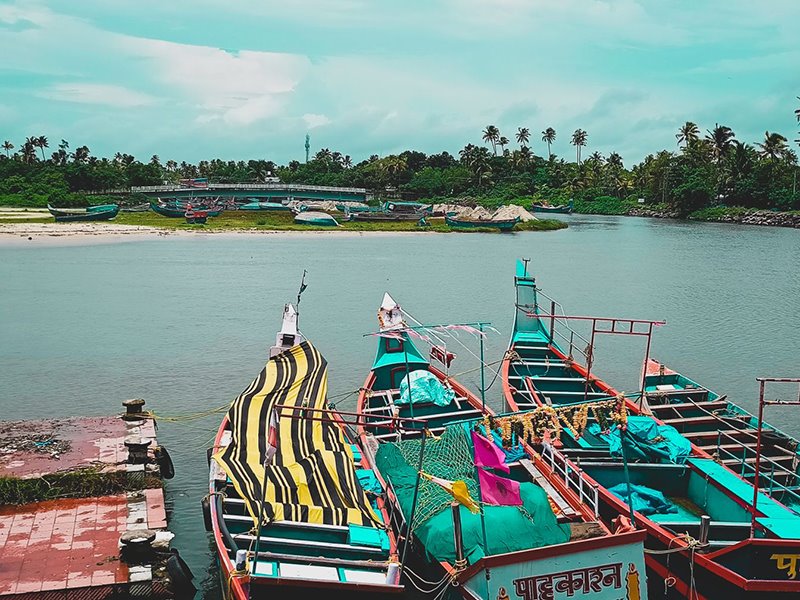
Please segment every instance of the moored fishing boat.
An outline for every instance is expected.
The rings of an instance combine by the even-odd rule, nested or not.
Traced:
[[[554,206],[547,204],[536,202],[532,203],[531,208],[533,213],[534,212],[557,214],[569,214],[573,212],[574,201],[570,200],[568,204],[564,205],[556,205]]]
[[[48,209],[54,217],[56,222],[68,222],[99,221],[110,220],[116,217],[119,211],[119,206],[115,204],[94,206],[82,209],[64,209],[51,207],[48,203]]]
[[[479,336],[482,324],[420,327],[407,327],[402,309],[386,294],[379,311],[378,353],[358,399],[360,451],[371,459],[378,477],[387,487],[392,528],[401,536],[401,567],[409,583],[424,593],[441,598],[449,593],[467,598],[524,599],[564,597],[563,593],[582,598],[644,598],[643,532],[631,530],[615,533],[598,521],[591,502],[593,491],[573,477],[574,489],[562,484],[552,473],[548,464],[519,438],[502,449],[497,443],[507,422],[503,417],[494,417],[485,403],[448,375],[454,355],[443,346],[433,345],[431,356],[443,364],[439,369],[426,359],[411,339],[438,335],[437,330],[467,331]]]
[[[294,223],[302,225],[325,226],[338,226],[339,224],[333,216],[327,213],[319,211],[303,211],[297,213],[294,218]]]
[[[203,502],[207,528],[212,531],[223,587],[236,600],[273,598],[278,593],[308,595],[324,594],[326,598],[380,597],[399,593],[396,546],[383,505],[383,491],[374,476],[367,458],[355,452],[343,424],[333,419],[314,418],[315,410],[325,414],[327,406],[327,362],[317,349],[297,331],[297,313],[292,305],[286,305],[281,329],[267,363],[258,376],[234,402],[219,429],[210,465],[209,494]]]
[[[503,232],[512,231],[516,224],[520,223],[520,218],[508,219],[471,219],[459,218],[455,216],[445,215],[445,221],[448,226],[455,228],[465,228],[469,229],[484,228],[490,228],[497,229]]]
[[[800,549],[800,517],[783,504],[759,491],[757,508],[753,508],[754,487],[675,430],[678,421],[661,421],[658,409],[650,416],[648,394],[626,398],[591,372],[594,342],[569,329],[559,332],[557,326],[569,326],[570,318],[556,313],[557,303],[543,296],[524,262],[518,262],[515,280],[516,294],[514,333],[503,363],[503,389],[509,411],[546,410],[555,416],[553,443],[546,447],[547,456],[566,473],[579,473],[598,486],[601,517],[607,524],[624,517],[647,531],[646,554],[650,598],[794,598],[800,593],[800,580],[796,580]],[[606,333],[637,333],[658,322],[589,318],[594,324],[601,321]],[[612,427],[597,409],[615,402],[629,414],[625,430]],[[668,385],[644,379],[645,386]],[[586,365],[579,364],[574,357],[581,352]]]

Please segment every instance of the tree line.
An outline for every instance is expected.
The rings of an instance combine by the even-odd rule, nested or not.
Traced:
[[[568,137],[575,150],[574,160],[552,154],[552,146],[559,134],[550,126],[541,130],[541,155],[533,149],[531,129],[520,126],[512,136],[517,146],[493,124],[481,131],[480,143],[469,143],[454,156],[447,151],[431,154],[410,150],[380,158],[377,154],[357,163],[348,155],[323,147],[306,162],[293,160],[282,166],[266,159],[243,161],[203,160],[195,164],[161,159],[155,154],[145,163],[126,153],[117,153],[112,157],[95,157],[86,145],[73,148],[63,139],[48,158],[44,151],[50,147],[47,136],[30,136],[17,147],[7,139],[2,145],[5,154],[0,156],[0,203],[37,206],[50,202],[86,203],[85,192],[158,184],[201,176],[218,183],[264,182],[275,176],[285,183],[363,187],[382,195],[398,195],[410,199],[475,202],[489,206],[530,198],[558,203],[573,199],[588,202],[607,197],[665,207],[683,214],[708,206],[727,205],[787,210],[800,209],[800,196],[797,189],[797,156],[784,135],[767,131],[762,139],[750,143],[738,139],[731,127],[717,124],[703,132],[698,124],[688,121],[676,131],[676,147],[648,155],[639,163],[627,166],[616,151],[605,155],[596,151],[583,157],[590,140],[588,132],[579,128]],[[800,124],[800,108],[794,114]]]

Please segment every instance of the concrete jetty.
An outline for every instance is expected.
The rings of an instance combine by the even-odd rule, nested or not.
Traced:
[[[29,421],[0,422],[0,596],[23,600],[130,598],[171,598],[166,566],[169,559],[172,534],[168,531],[161,470],[172,471],[157,442],[155,423],[142,409],[143,401],[126,401],[126,414],[112,417],[83,417]]]

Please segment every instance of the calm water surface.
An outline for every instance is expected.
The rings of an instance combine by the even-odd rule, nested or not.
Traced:
[[[18,419],[117,413],[124,398],[144,397],[150,410],[169,417],[226,405],[260,371],[279,324],[283,303],[294,299],[302,270],[307,268],[309,287],[302,300],[301,328],[330,361],[330,396],[345,395],[361,386],[373,359],[375,339],[362,337],[376,328],[375,313],[384,291],[389,291],[413,315],[427,323],[488,320],[501,332],[487,340],[487,361],[500,360],[513,318],[514,259],[527,256],[543,290],[561,302],[568,313],[666,320],[653,339],[653,356],[748,408],[756,405],[756,375],[800,376],[800,230],[610,217],[572,216],[569,230],[550,233],[380,236],[264,236],[176,238],[103,245],[38,248],[0,248],[0,419]],[[186,423],[161,422],[159,439],[172,453],[178,475],[166,485],[176,543],[198,577],[208,579],[206,597],[219,595],[210,575],[212,561],[199,503],[206,490],[206,451],[221,417],[216,416]],[[635,391],[644,348],[642,340],[606,336],[597,344],[597,371],[618,388]],[[791,434],[800,435],[800,414],[791,409],[774,409],[769,418]],[[478,386],[477,362],[462,348],[453,371],[469,371],[461,381]],[[498,384],[489,391],[488,402],[498,404]],[[349,395],[338,406],[353,407],[355,396]],[[469,350],[477,351],[476,343],[464,334]]]

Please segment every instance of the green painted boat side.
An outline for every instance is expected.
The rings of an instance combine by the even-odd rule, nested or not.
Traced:
[[[83,208],[61,208],[53,207],[48,203],[47,207],[52,216],[82,215],[86,213],[103,212],[120,208],[117,204],[96,205]]]
[[[286,212],[291,211],[291,207],[278,202],[251,202],[240,206],[239,205],[239,210],[255,211],[282,211]]]
[[[86,212],[75,214],[59,214],[54,217],[56,222],[73,222],[100,221],[111,220],[117,216],[119,209],[117,205],[113,205],[113,208],[102,211]]]
[[[163,216],[171,218],[185,218],[186,206],[170,205],[166,205],[160,204],[154,201],[150,201],[150,206],[153,211]],[[220,215],[223,210],[206,210],[208,217],[215,217]],[[195,208],[195,210],[204,210],[199,208]]]
[[[338,226],[339,224],[334,217],[326,213],[315,211],[304,211],[297,214],[294,219],[294,223],[301,225],[326,226]]]
[[[506,220],[484,220],[460,219],[446,215],[445,220],[447,225],[454,228],[476,229],[481,228],[494,228],[504,232],[513,230],[516,224],[520,222],[520,217]]]

